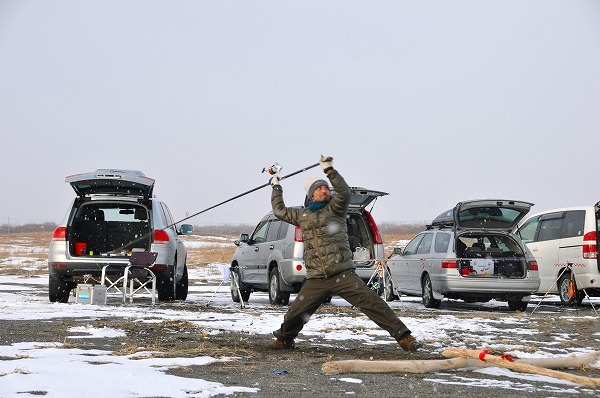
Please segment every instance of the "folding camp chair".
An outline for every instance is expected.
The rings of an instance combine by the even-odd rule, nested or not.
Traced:
[[[229,284],[231,290],[236,289],[238,293],[238,297],[240,297],[240,308],[245,308],[245,304],[241,298],[241,293],[238,281],[236,277],[231,278],[231,268],[226,264],[215,264],[218,268],[222,275],[222,280],[213,294],[210,298],[206,305],[208,306],[218,291],[221,286],[225,283]]]
[[[156,252],[143,252],[133,252],[129,259],[129,265],[125,268],[123,276],[123,302],[125,303],[127,298],[129,298],[129,302],[132,303],[134,294],[141,292],[145,292],[151,295],[152,304],[155,304],[156,298],[156,276],[149,268],[156,260],[158,253]],[[126,288],[129,280],[129,290]]]
[[[152,304],[155,304],[156,298],[156,275],[148,268],[155,262],[158,253],[154,252],[138,251],[134,251],[129,258],[129,263],[125,265],[119,264],[107,264],[102,268],[101,281],[100,283],[107,286],[107,293],[113,290],[120,294],[124,304],[129,297],[130,304],[133,300],[133,295],[139,292],[146,292],[151,294]],[[114,277],[107,275],[107,268],[119,268],[124,272]]]

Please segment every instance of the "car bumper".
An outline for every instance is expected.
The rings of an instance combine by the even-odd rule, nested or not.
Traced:
[[[528,295],[536,292],[539,286],[539,280],[528,278],[513,278],[515,279],[492,277],[467,277],[447,275],[445,276],[431,276],[432,287],[437,292],[446,295],[449,293],[465,293],[492,297],[501,294],[524,294]]]
[[[296,258],[291,259],[286,259],[280,262],[279,267],[279,271],[281,276],[282,282],[288,287],[286,290],[286,286],[282,286],[283,291],[294,291],[299,290],[299,288],[306,279],[306,269],[303,260]]]

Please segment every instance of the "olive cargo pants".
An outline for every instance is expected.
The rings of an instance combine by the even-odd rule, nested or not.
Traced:
[[[307,279],[285,315],[280,329],[273,333],[277,338],[284,341],[291,341],[298,335],[311,316],[330,295],[338,295],[360,310],[374,322],[397,340],[410,331],[383,299],[372,290],[357,276],[352,268],[327,278]]]

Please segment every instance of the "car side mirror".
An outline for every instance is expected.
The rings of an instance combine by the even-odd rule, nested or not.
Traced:
[[[247,243],[249,242],[249,234],[241,234],[239,240],[240,242]]]
[[[182,224],[180,228],[180,234],[185,235],[192,234],[193,232],[193,226],[189,224]]]
[[[399,247],[394,247],[393,249],[393,253],[397,255],[402,255],[403,251],[403,249]]]

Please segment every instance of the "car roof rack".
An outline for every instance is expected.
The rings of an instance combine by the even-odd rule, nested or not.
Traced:
[[[435,229],[436,228],[440,229],[447,228],[451,228],[455,225],[453,220],[434,220],[431,224],[427,224],[426,227],[427,230]]]

